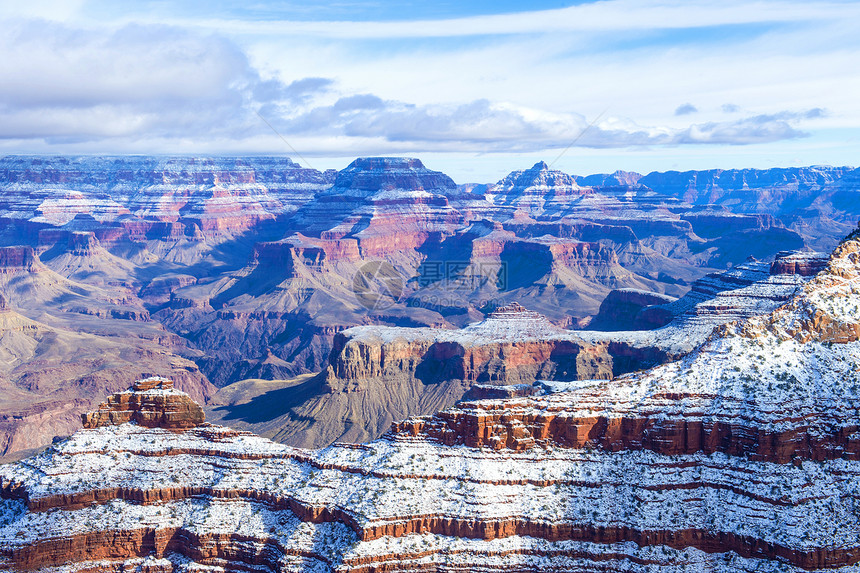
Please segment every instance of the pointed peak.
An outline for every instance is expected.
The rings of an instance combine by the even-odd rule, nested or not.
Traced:
[[[531,171],[548,171],[549,169],[549,165],[545,162],[541,160],[535,164],[534,165],[530,170]]]

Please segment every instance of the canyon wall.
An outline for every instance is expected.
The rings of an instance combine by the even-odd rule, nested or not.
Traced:
[[[851,239],[838,247],[824,269],[775,310],[718,328],[704,344],[680,360],[612,380],[546,382],[528,395],[468,401],[440,413],[397,422],[384,437],[366,444],[336,444],[318,451],[293,448],[244,432],[209,424],[175,429],[164,415],[151,427],[130,423],[85,428],[41,454],[20,463],[0,467],[0,566],[6,570],[121,571],[203,571],[216,566],[227,570],[365,572],[376,571],[687,571],[854,571],[860,560],[856,530],[860,477],[860,443],[855,411],[860,407],[860,337],[855,310],[860,301],[860,243]],[[136,412],[171,409],[167,402],[145,402],[146,392],[165,391],[164,382],[144,381],[127,393],[141,398],[107,400]],[[509,319],[510,335],[524,327]]]

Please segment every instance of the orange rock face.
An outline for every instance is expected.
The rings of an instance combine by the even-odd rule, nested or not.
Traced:
[[[136,382],[131,391],[118,393],[111,396],[94,412],[82,414],[83,428],[95,428],[133,422],[145,427],[181,430],[197,426],[205,422],[205,415],[201,407],[186,394],[173,389],[173,381],[161,378],[149,378]]]

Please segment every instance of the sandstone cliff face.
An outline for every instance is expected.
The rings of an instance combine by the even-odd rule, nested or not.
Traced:
[[[565,380],[585,378],[610,378],[612,374],[612,360],[605,346],[584,344],[572,334],[550,324],[545,317],[513,303],[497,310],[485,320],[460,330],[392,328],[388,327],[357,327],[338,334],[326,374],[328,383],[332,390],[358,388],[373,381],[388,385],[399,379],[417,378],[427,385],[453,379],[474,383],[516,384],[542,378]]]
[[[205,418],[202,408],[186,394],[175,390],[172,381],[164,378],[148,378],[137,381],[130,391],[112,395],[94,412],[82,414],[83,428],[95,428],[132,422],[145,427],[181,430],[197,426],[204,422]]]
[[[321,447],[336,441],[366,441],[379,437],[395,420],[436,411],[453,405],[475,383],[510,384],[531,383],[537,378],[571,379],[579,377],[606,378],[612,376],[613,362],[604,345],[587,345],[550,324],[545,318],[518,305],[494,312],[487,320],[462,330],[386,327],[356,327],[335,335],[330,366],[317,376],[297,385],[254,398],[247,404],[216,408],[213,415],[223,420],[273,437],[281,442],[304,447]],[[266,415],[256,414],[256,408],[266,410]]]
[[[773,275],[790,275],[813,276],[825,269],[828,265],[830,257],[821,253],[811,252],[802,252],[798,253],[786,252],[781,252],[776,255],[769,272]]]
[[[290,448],[244,432],[204,424],[176,432],[129,423],[85,429],[28,461],[0,468],[0,566],[15,571],[63,567],[63,571],[198,570],[219,567],[229,570],[359,572],[382,571],[590,571],[653,572],[854,571],[860,560],[856,530],[860,475],[860,443],[856,413],[860,405],[860,341],[817,330],[815,316],[826,316],[832,326],[856,324],[846,313],[860,303],[860,242],[843,243],[824,270],[782,308],[723,328],[698,350],[680,361],[611,381],[545,382],[542,395],[466,402],[446,412],[396,423],[385,437],[365,445],[339,444],[313,451]]]
[[[292,211],[309,199],[314,192],[330,186],[333,174],[303,168],[286,158],[88,157],[62,157],[40,158],[11,156],[0,159],[0,180],[5,187],[0,209],[3,216],[26,220],[35,225],[63,226],[74,221],[77,215],[91,215],[98,231],[119,230],[125,240],[150,237],[166,239],[175,234],[182,238],[196,229],[209,236],[230,235],[245,231],[261,221],[273,219],[285,211]],[[108,236],[97,231],[98,239],[103,240]],[[175,229],[163,224],[179,222]]]
[[[30,271],[39,266],[39,260],[32,247],[28,246],[12,246],[8,247],[0,247],[0,273],[13,273],[21,271]]]

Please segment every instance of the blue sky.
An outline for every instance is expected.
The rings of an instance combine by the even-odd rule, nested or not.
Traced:
[[[597,2],[233,2],[110,2],[103,0],[0,2],[0,153],[113,153],[286,154],[317,168],[343,168],[354,156],[409,154],[461,181],[493,181],[542,159],[569,173],[835,164],[857,166],[860,149],[860,2],[641,0],[605,0]]]

